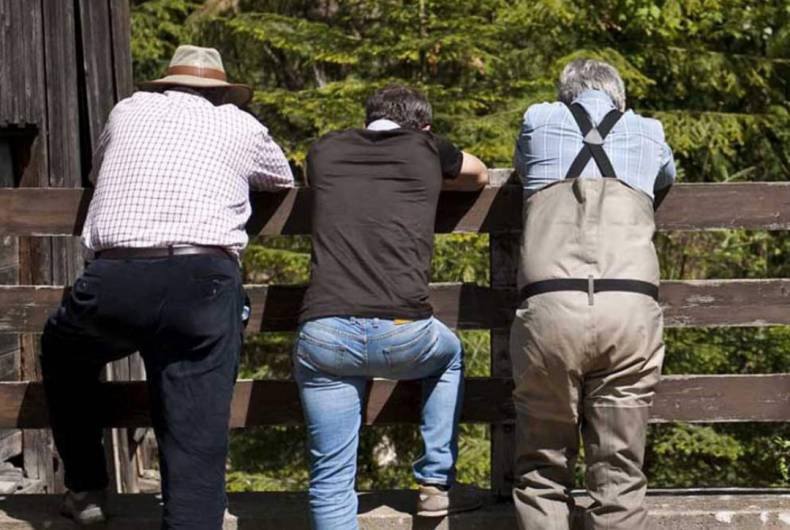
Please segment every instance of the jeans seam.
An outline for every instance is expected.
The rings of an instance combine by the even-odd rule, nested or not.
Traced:
[[[346,332],[338,328],[322,323],[317,320],[314,320],[303,323],[300,329],[301,332],[305,326],[310,325],[317,326],[336,334],[346,337],[354,339],[358,339],[362,334],[354,334]]]
[[[344,351],[347,347],[344,345],[339,345],[330,343],[311,337],[306,333],[302,332],[298,338],[298,342],[304,342],[311,343],[316,346],[325,348],[334,351]]]
[[[387,339],[409,330],[404,328],[407,324],[396,326],[396,327],[382,334],[371,336],[369,340],[378,340]],[[422,322],[418,320],[410,322],[408,323]]]

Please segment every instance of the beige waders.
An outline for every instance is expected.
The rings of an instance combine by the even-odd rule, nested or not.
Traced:
[[[585,479],[593,504],[584,514],[584,529],[635,530],[646,528],[647,515],[643,502],[647,483],[642,471],[646,427],[654,388],[659,379],[664,352],[662,311],[656,300],[659,270],[652,239],[655,229],[652,202],[648,196],[617,180],[601,145],[620,114],[613,110],[595,129],[580,107],[571,109],[586,137],[584,149],[564,180],[539,191],[526,200],[519,284],[522,299],[511,330],[510,346],[515,383],[514,398],[517,414],[514,498],[520,529],[569,530],[573,500],[570,495],[581,432],[587,468]],[[590,159],[594,158],[605,178],[576,178]]]

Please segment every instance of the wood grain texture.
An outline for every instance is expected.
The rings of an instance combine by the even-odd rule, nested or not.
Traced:
[[[497,496],[505,498],[511,496],[514,479],[513,456],[515,449],[515,430],[512,423],[497,423],[490,426],[491,446],[491,489]],[[520,264],[521,251],[519,233],[497,233],[491,235],[489,241],[489,264],[492,288],[515,292],[517,280],[517,271]],[[514,315],[514,311],[507,311],[504,316],[508,319],[490,332],[490,353],[491,357],[490,370],[491,377],[512,377],[512,367],[509,349],[509,329]]]
[[[790,230],[790,182],[756,182],[719,184],[680,184],[673,189],[658,212],[657,223],[660,230],[702,230],[740,228],[749,229]],[[0,235],[76,235],[80,233],[90,199],[91,190],[40,190],[0,189]],[[521,190],[517,185],[489,186],[480,192],[444,192],[440,197],[435,228],[437,233],[462,232],[477,232],[490,233],[519,231],[521,227]],[[251,194],[253,214],[246,228],[251,235],[301,234],[309,233],[310,189],[302,188],[286,192],[274,193],[255,192]]]
[[[644,503],[650,514],[649,529],[654,530],[787,530],[788,489],[709,488],[701,489],[648,490]],[[359,493],[359,530],[510,530],[518,528],[512,502],[500,502],[480,491],[484,504],[480,509],[459,513],[447,518],[425,519],[413,516],[417,493],[413,489],[368,491]],[[221,530],[310,530],[307,492],[231,492],[228,496],[228,510]],[[0,527],[4,530],[76,530],[74,524],[57,514],[62,498],[54,495],[15,494],[0,498]],[[112,518],[101,530],[159,530],[162,510],[161,496],[148,494],[113,496],[110,502]],[[570,529],[577,530],[584,528],[583,514],[594,502],[585,492],[577,490],[573,492],[575,508]]]
[[[134,85],[132,67],[131,42],[131,16],[129,0],[109,0],[113,49],[113,70],[115,78],[115,98],[117,102],[131,95],[134,90]]]
[[[720,327],[790,325],[790,279],[757,279],[753,280],[703,280],[662,282],[660,299],[665,313],[665,322],[668,327]],[[431,285],[430,297],[436,316],[452,328],[469,329],[507,329],[517,302],[517,293],[513,287],[493,288],[461,283],[436,283]],[[0,333],[21,332],[40,332],[48,316],[68,290],[64,286],[0,286]],[[299,308],[306,287],[301,286],[278,286],[248,285],[246,288],[252,303],[252,314],[247,332],[287,331],[296,329]],[[497,344],[495,353],[504,359],[505,344]]]
[[[660,384],[655,396],[651,422],[658,423],[679,421],[701,423],[742,422],[790,422],[790,374],[770,374],[766,375],[700,375],[666,376]],[[296,385],[293,381],[266,380],[262,381],[243,380],[237,383],[232,405],[231,428],[265,425],[299,424],[303,422]],[[420,382],[375,380],[368,386],[364,419],[367,424],[419,423],[421,391]],[[467,378],[461,421],[469,423],[496,423],[511,422],[515,416],[511,398],[512,382],[511,378]],[[110,427],[142,427],[150,425],[147,392],[145,382],[114,382],[102,384],[102,394],[97,401],[98,413],[102,415],[104,425]],[[42,385],[36,382],[0,382],[0,428],[43,428],[48,426],[47,410]]]
[[[43,44],[41,24],[41,2],[34,2],[27,0],[3,0],[0,4],[0,72],[0,126],[35,124],[40,121],[43,107],[43,64],[42,50]]]
[[[87,115],[87,137],[89,145],[85,146],[88,152],[93,152],[107,117],[115,102],[115,78],[113,64],[113,51],[114,45],[109,0],[80,0],[78,4],[79,27],[80,31],[78,36],[82,51],[82,63],[81,79],[84,84]]]

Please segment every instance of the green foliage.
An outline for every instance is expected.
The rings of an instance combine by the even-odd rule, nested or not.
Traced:
[[[378,87],[397,82],[419,87],[434,105],[434,129],[485,160],[490,166],[509,167],[521,117],[529,104],[555,99],[558,71],[572,58],[592,55],[617,65],[627,85],[629,107],[661,120],[677,160],[681,182],[787,180],[790,170],[790,23],[790,7],[785,0],[534,0],[240,0],[236,9],[204,10],[210,0],[133,0],[133,44],[136,80],[160,76],[176,44],[187,41],[220,48],[230,77],[256,88],[252,107],[298,167],[302,167],[309,144],[328,131],[362,125],[364,99]],[[728,485],[789,486],[790,425],[660,425],[651,427],[646,469],[653,486]],[[790,277],[790,234],[741,230],[697,233],[665,233],[656,238],[664,278],[675,279]],[[740,329],[668,329],[665,373],[765,373],[790,371],[790,328]],[[307,482],[302,428],[277,426],[233,433],[229,484],[232,489],[302,489]],[[408,465],[420,448],[418,430],[407,425],[362,430],[359,486],[379,488],[412,484]],[[263,238],[254,241],[244,258],[247,282],[297,284],[308,281],[310,241],[307,237]],[[489,284],[486,236],[450,235],[437,237],[432,279]],[[242,377],[289,378],[291,333],[269,333],[249,338],[243,358]],[[459,478],[484,485],[489,479],[489,435],[486,426],[463,425]],[[490,354],[488,332],[462,332],[469,375],[488,375]]]
[[[790,439],[790,428],[785,425],[779,427],[763,425],[732,425],[715,427],[694,425],[656,425],[651,427],[648,435],[651,441],[646,456],[646,469],[654,485],[664,484],[679,487],[731,486],[736,487],[767,487],[788,486],[787,477],[781,466],[787,464],[787,446]]]
[[[459,281],[481,285],[488,285],[490,280],[490,270],[487,258],[489,247],[487,234],[455,234],[453,235],[437,235],[435,239],[435,258],[432,265],[432,281],[436,282]]]
[[[191,38],[191,28],[185,25],[186,17],[197,8],[200,3],[196,0],[151,0],[147,1],[133,0],[132,5],[132,36],[131,45],[134,62],[134,72],[135,80],[140,81],[153,79],[160,76],[169,62],[170,57],[178,44],[190,42]]]
[[[651,432],[651,443],[647,466],[654,481],[661,483],[671,482],[681,487],[688,487],[698,485],[716,485],[717,479],[723,479],[723,483],[733,483],[738,478],[734,464],[743,456],[744,449],[737,439],[705,426],[680,425],[667,428],[654,427]],[[666,461],[672,461],[676,466],[666,466]]]
[[[751,374],[787,372],[790,368],[790,354],[787,349],[790,344],[790,327],[773,327],[775,328],[695,329],[676,328],[665,330],[665,338],[668,348],[663,373],[668,374],[717,374],[732,373]]]
[[[245,281],[249,283],[274,283],[275,278],[278,284],[303,284],[309,282],[309,253],[284,249],[270,248],[257,244],[251,244],[245,253],[244,258]]]

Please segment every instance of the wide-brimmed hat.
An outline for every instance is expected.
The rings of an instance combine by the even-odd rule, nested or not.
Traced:
[[[169,86],[182,86],[196,88],[223,88],[227,90],[225,102],[242,106],[249,102],[253,93],[252,88],[246,85],[228,83],[220,54],[216,49],[187,45],[181,45],[175,50],[164,78],[140,83],[139,87],[144,90],[160,91]]]

